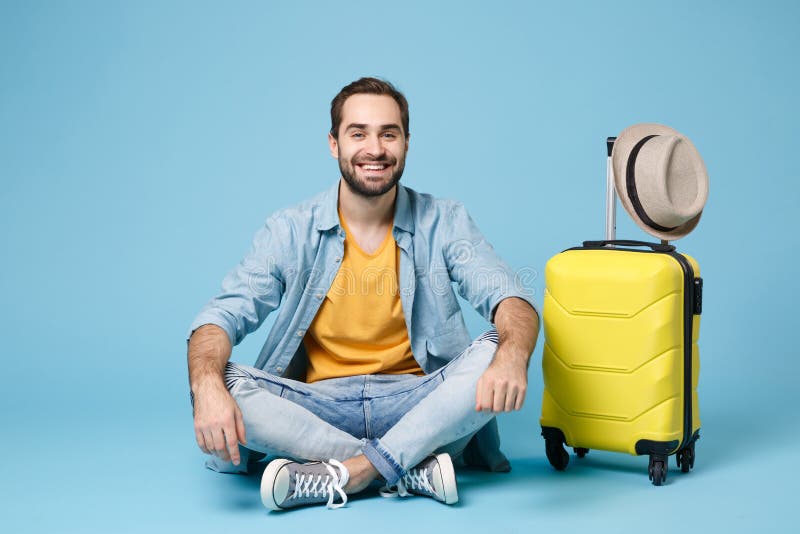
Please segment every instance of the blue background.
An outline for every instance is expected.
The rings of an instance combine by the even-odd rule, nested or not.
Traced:
[[[785,529],[794,515],[798,433],[796,232],[798,117],[799,4],[792,2],[359,2],[0,1],[0,273],[2,354],[0,528],[4,531],[216,531],[221,528],[431,531],[453,525],[464,531],[524,532],[538,530],[640,531]],[[562,249],[603,234],[605,138],[636,122],[664,122],[692,138],[710,173],[711,194],[698,230],[677,244],[700,261],[705,281],[700,390],[703,427],[695,472],[683,476],[672,467],[667,485],[658,489],[647,483],[645,459],[594,451],[561,474],[549,468],[538,431],[541,385],[541,341],[534,354],[528,400],[522,412],[500,416],[503,442],[515,468],[510,475],[461,474],[461,504],[451,509],[428,499],[355,498],[347,509],[332,512],[316,507],[279,515],[266,513],[258,500],[258,477],[220,475],[204,469],[193,435],[183,340],[191,319],[246,250],[253,234],[270,213],[314,195],[339,177],[326,145],[330,100],[343,85],[363,75],[385,76],[406,93],[411,105],[411,146],[403,182],[419,190],[464,201],[483,232],[512,267],[542,269],[547,259]],[[233,359],[252,364],[270,322],[235,350]],[[620,211],[618,237],[646,238]],[[476,335],[487,326],[475,312],[466,309],[469,328]],[[542,278],[535,280],[536,299],[541,303]]]

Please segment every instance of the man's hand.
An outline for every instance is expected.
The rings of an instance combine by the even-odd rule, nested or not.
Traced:
[[[522,354],[504,354],[499,347],[492,362],[478,380],[476,396],[476,411],[507,412],[521,409],[524,402],[527,388],[527,365],[528,355]]]
[[[231,344],[225,331],[218,326],[210,324],[199,327],[190,337],[188,349],[188,363],[190,384],[194,399],[194,425],[197,443],[203,452],[216,455],[226,461],[231,461],[237,466],[240,462],[238,443],[246,444],[245,429],[242,414],[236,402],[226,388],[223,379],[223,370],[231,354]]]
[[[241,411],[233,398],[223,384],[210,381],[200,387],[194,397],[194,425],[197,443],[202,451],[208,454],[214,454],[225,461],[231,461],[235,465],[239,465],[240,459],[238,443],[246,444],[245,428]]]
[[[527,370],[530,357],[535,347],[539,326],[538,315],[528,302],[518,297],[510,297],[503,300],[497,305],[493,318],[499,337],[498,347],[491,363],[478,380],[476,395],[476,411],[506,412],[521,409],[525,398],[527,387]]]

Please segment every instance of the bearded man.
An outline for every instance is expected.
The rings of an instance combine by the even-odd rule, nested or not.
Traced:
[[[197,443],[202,451],[214,455],[205,465],[221,472],[244,472],[261,458],[273,458],[262,474],[261,493],[263,504],[274,511],[321,502],[334,509],[347,503],[347,495],[364,490],[376,479],[386,482],[381,495],[424,495],[452,505],[458,498],[453,459],[507,472],[509,463],[499,450],[495,414],[520,409],[526,396],[528,362],[536,343],[539,321],[532,297],[509,266],[495,253],[461,203],[421,193],[399,184],[410,144],[408,101],[390,82],[364,77],[344,87],[331,103],[330,151],[339,164],[341,178],[332,188],[298,205],[273,214],[256,234],[249,254],[224,278],[222,291],[205,306],[191,325],[188,343],[188,364]],[[254,367],[229,362],[233,347],[277,309],[278,316]],[[494,327],[473,340],[468,333],[452,285]]]

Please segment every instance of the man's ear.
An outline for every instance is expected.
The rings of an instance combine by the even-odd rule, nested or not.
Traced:
[[[408,152],[409,146],[410,134],[408,134],[405,138],[405,152]]]
[[[332,156],[336,159],[338,159],[338,142],[331,133],[328,133],[328,140],[330,152]]]

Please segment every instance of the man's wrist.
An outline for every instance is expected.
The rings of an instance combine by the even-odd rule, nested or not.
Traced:
[[[505,362],[527,366],[529,362],[531,354],[527,352],[524,348],[518,347],[508,344],[502,344],[498,346],[495,355],[495,359],[499,362]]]
[[[190,387],[192,392],[195,396],[204,391],[208,391],[210,389],[225,388],[222,374],[218,372],[205,372],[200,374],[192,380]]]

